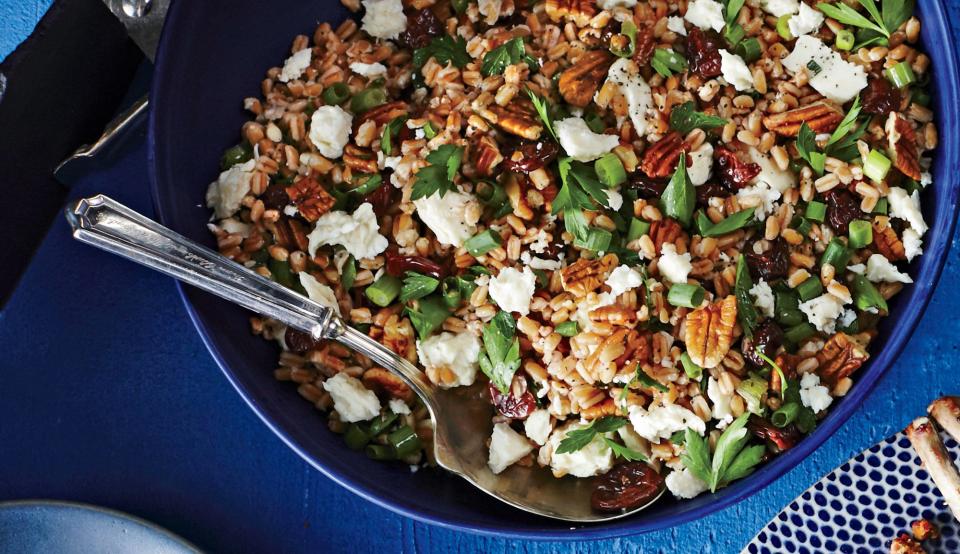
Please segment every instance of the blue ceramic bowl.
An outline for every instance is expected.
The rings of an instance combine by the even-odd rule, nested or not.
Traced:
[[[701,517],[742,500],[789,471],[829,437],[854,412],[896,358],[912,332],[933,292],[948,250],[957,208],[957,176],[960,172],[960,97],[954,44],[946,22],[946,12],[939,0],[919,0],[918,12],[923,22],[923,41],[933,62],[933,87],[940,143],[936,158],[933,190],[925,192],[924,211],[931,228],[924,238],[925,253],[909,269],[917,281],[897,297],[890,310],[896,315],[882,324],[871,362],[858,372],[855,385],[811,436],[749,477],[721,491],[685,502],[664,501],[634,517],[606,524],[572,528],[566,523],[533,517],[497,503],[459,479],[434,470],[411,473],[406,466],[377,463],[345,448],[341,438],[328,431],[324,418],[289,385],[276,382],[271,374],[277,355],[274,345],[250,336],[247,314],[241,309],[194,289],[182,289],[183,299],[202,338],[229,380],[266,425],[314,467],[356,494],[400,514],[442,526],[487,534],[542,539],[580,539],[618,536],[659,529]],[[338,1],[273,0],[270,4],[252,0],[234,0],[226,10],[221,2],[174,1],[159,48],[151,99],[149,152],[156,207],[162,222],[195,241],[215,245],[205,226],[210,212],[202,205],[206,184],[215,179],[222,150],[239,141],[239,130],[247,115],[241,109],[244,96],[259,96],[264,70],[285,60],[294,34],[311,34],[319,21],[338,22],[348,15]]]

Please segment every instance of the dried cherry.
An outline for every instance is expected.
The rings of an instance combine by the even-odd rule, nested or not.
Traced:
[[[529,390],[525,390],[518,396],[511,394],[504,394],[490,381],[488,388],[492,403],[501,415],[514,419],[526,419],[536,408],[536,401],[533,395]]]
[[[595,478],[591,498],[591,505],[594,510],[600,512],[616,512],[638,508],[646,504],[658,495],[664,486],[664,480],[658,472],[643,462],[629,462],[618,465],[608,472]]]
[[[841,188],[834,188],[826,194],[827,205],[826,216],[827,221],[837,234],[844,235],[848,233],[849,223],[857,219],[861,219],[864,214],[860,207],[860,203],[856,199],[853,194],[846,190]]]
[[[413,271],[432,276],[441,280],[446,274],[445,269],[439,264],[427,258],[420,256],[407,256],[399,254],[396,250],[389,249],[385,252],[386,262],[386,270],[388,274],[398,277],[402,276],[408,271]]]
[[[716,182],[712,181],[696,187],[696,202],[698,207],[704,208],[708,207],[710,198],[717,197],[727,197],[732,194],[728,189]]]
[[[284,342],[289,350],[296,353],[301,354],[310,350],[315,350],[321,346],[321,342],[307,333],[288,327],[285,332],[284,337]]]
[[[263,202],[265,209],[281,210],[286,206],[290,204],[290,198],[283,185],[278,183],[273,183],[268,186],[264,192],[259,198]]]
[[[755,366],[763,367],[767,363],[759,356],[759,352],[771,359],[784,341],[784,333],[780,326],[772,319],[766,319],[754,332],[752,337],[745,337],[741,348],[744,358]]]
[[[422,48],[426,46],[433,37],[439,36],[445,31],[442,23],[436,15],[429,9],[423,9],[416,11],[407,17],[407,25],[406,30],[401,33],[398,41],[402,45],[412,49]]]
[[[803,435],[796,426],[792,423],[783,428],[779,428],[773,425],[769,420],[755,416],[751,416],[747,424],[748,430],[754,435],[762,440],[767,441],[769,446],[773,447],[775,452],[782,452],[791,448],[797,444],[802,439]]]
[[[721,75],[721,60],[720,49],[723,42],[719,34],[711,30],[704,31],[695,27],[689,31],[687,42],[687,57],[690,70],[704,78],[712,78]]]
[[[868,83],[868,87],[863,93],[861,98],[864,112],[874,114],[886,116],[891,112],[899,109],[901,102],[901,98],[900,91],[892,86],[892,85],[886,78],[871,78]]]
[[[717,147],[715,151],[715,156],[716,162],[719,168],[719,173],[721,182],[729,191],[734,192],[744,187],[760,173],[761,169],[759,165],[755,163],[742,162],[734,152],[722,147]]]
[[[639,198],[647,199],[660,198],[667,185],[667,181],[664,179],[653,178],[649,177],[639,170],[629,175],[626,185],[629,189],[636,190]]]
[[[388,171],[383,173],[383,183],[376,189],[365,196],[363,200],[371,204],[375,213],[379,217],[383,217],[387,212],[395,203],[395,195],[400,191],[391,184],[391,178],[392,172]],[[401,127],[406,128],[406,126]]]
[[[511,153],[505,157],[503,164],[505,169],[512,171],[526,174],[541,168],[548,164],[556,158],[559,152],[559,148],[556,143],[549,141],[537,141],[535,142],[523,142]],[[514,160],[516,152],[520,152],[520,156],[518,160]]]
[[[789,250],[787,244],[782,239],[778,238],[771,242],[768,249],[759,254],[754,251],[754,243],[748,244],[744,249],[747,265],[752,276],[762,278],[767,281],[786,277],[789,266]]]

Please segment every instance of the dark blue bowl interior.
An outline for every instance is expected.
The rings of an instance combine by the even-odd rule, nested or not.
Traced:
[[[667,500],[630,519],[571,530],[570,524],[533,517],[492,501],[463,481],[439,471],[410,472],[407,466],[377,463],[345,448],[340,438],[327,429],[325,419],[288,384],[275,382],[271,373],[278,353],[273,345],[251,336],[245,310],[193,289],[182,289],[185,303],[208,348],[232,384],[270,428],[312,465],[353,492],[392,510],[431,523],[484,533],[533,538],[588,538],[617,536],[657,529],[694,519],[743,499],[788,471],[814,450],[850,416],[896,358],[917,323],[937,281],[950,242],[957,204],[956,175],[960,172],[957,107],[960,103],[955,57],[943,7],[937,0],[919,0],[919,14],[923,21],[923,41],[933,62],[934,77],[932,85],[941,143],[934,168],[934,188],[924,193],[924,213],[932,228],[924,238],[925,254],[910,268],[917,282],[898,296],[890,308],[896,316],[886,321],[873,345],[873,360],[856,375],[856,384],[810,437],[751,476],[717,493],[681,503]],[[156,206],[162,222],[186,236],[213,247],[214,243],[205,226],[210,214],[202,204],[206,185],[217,177],[218,160],[225,148],[238,142],[240,125],[248,118],[241,108],[243,97],[258,96],[265,69],[280,64],[288,55],[293,36],[299,33],[311,35],[319,21],[338,22],[349,15],[338,1],[273,0],[268,10],[259,0],[236,0],[225,10],[220,2],[180,2],[172,5],[159,50],[151,99],[150,163]]]

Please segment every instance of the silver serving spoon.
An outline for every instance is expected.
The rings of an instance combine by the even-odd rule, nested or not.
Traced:
[[[513,466],[499,474],[492,473],[487,464],[488,455],[486,441],[491,435],[493,410],[480,385],[443,390],[432,385],[418,368],[368,336],[347,325],[328,308],[255,273],[219,254],[198,244],[143,216],[106,196],[99,195],[76,201],[66,209],[66,215],[76,239],[161,272],[321,339],[334,340],[360,353],[398,376],[415,391],[428,409],[434,428],[434,455],[439,466],[462,477],[481,490],[512,506],[537,515],[574,522],[600,522],[624,517],[648,507],[664,493],[663,488],[647,504],[630,511],[614,513],[597,513],[591,509],[592,480],[569,477],[558,479],[542,468]]]

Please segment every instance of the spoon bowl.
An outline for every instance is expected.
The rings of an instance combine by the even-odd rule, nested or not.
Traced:
[[[570,477],[554,478],[547,469],[514,465],[495,475],[487,464],[487,438],[491,436],[493,407],[486,398],[482,384],[449,389],[436,388],[416,366],[368,336],[348,325],[328,308],[249,270],[227,258],[186,238],[105,196],[99,195],[73,202],[65,212],[76,239],[161,272],[309,334],[318,339],[334,340],[363,355],[400,378],[415,391],[428,410],[434,429],[434,458],[439,466],[463,478],[484,492],[515,508],[544,517],[580,523],[605,521],[624,517],[647,508],[665,492],[663,487],[644,504],[633,509],[611,513],[599,513],[591,510],[592,480]]]

